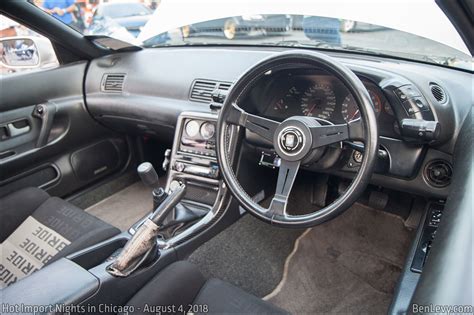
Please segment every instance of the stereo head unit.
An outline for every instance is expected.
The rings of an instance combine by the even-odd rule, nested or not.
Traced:
[[[216,153],[215,149],[216,145],[215,132],[216,128],[215,121],[186,118],[183,123],[183,128],[181,129],[181,133],[179,147],[179,151],[186,153],[188,153],[206,156],[215,157]]]

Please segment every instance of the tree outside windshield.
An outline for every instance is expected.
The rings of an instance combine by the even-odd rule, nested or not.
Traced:
[[[260,14],[229,16],[183,25],[152,36],[140,36],[150,21],[156,22],[155,10],[159,10],[161,1],[147,0],[35,0],[34,4],[53,16],[86,35],[105,35],[148,48],[155,47],[191,45],[256,45],[301,47],[355,51],[364,53],[399,57],[448,66],[472,70],[472,57],[456,49],[416,35],[368,23],[352,20],[330,17],[284,14]]]

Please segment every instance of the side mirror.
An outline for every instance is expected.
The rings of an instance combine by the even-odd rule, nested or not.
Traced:
[[[58,64],[53,47],[48,39],[40,37],[10,37],[0,39],[0,66],[8,69],[12,71],[18,71],[22,69],[47,68],[57,66]]]

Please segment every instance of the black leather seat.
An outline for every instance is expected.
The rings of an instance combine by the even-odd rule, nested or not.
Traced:
[[[36,188],[26,188],[10,194],[0,199],[0,249],[2,253],[2,260],[0,264],[0,288],[9,285],[58,259],[76,251],[80,250],[118,234],[120,230],[87,213],[81,209],[59,198],[50,196],[43,190]]]
[[[180,261],[170,265],[163,270],[151,280],[139,291],[132,298],[126,305],[134,308],[134,313],[152,313],[181,314],[185,313],[202,314],[289,314],[283,310],[226,282],[214,278],[206,279],[194,264],[184,261]]]

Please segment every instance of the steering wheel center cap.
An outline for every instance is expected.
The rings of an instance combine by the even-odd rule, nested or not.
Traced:
[[[305,137],[302,131],[295,127],[287,127],[281,131],[279,137],[278,135],[280,149],[288,155],[296,155],[301,152],[303,148]]]
[[[302,160],[309,152],[311,148],[312,136],[309,128],[301,119],[295,118],[290,118],[281,123],[275,132],[273,141],[275,150],[280,157],[289,161],[295,161]]]

